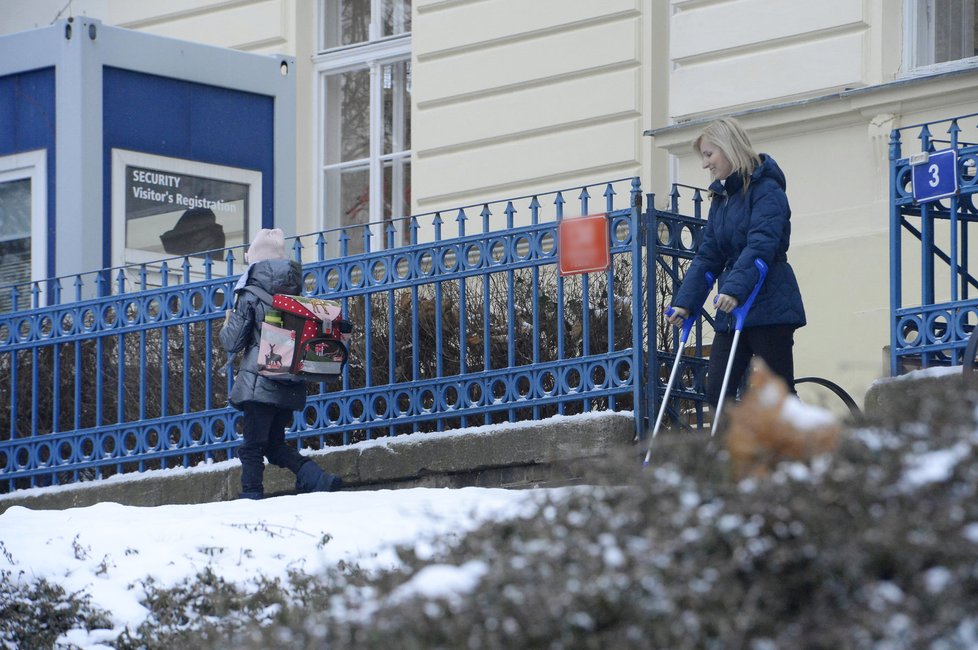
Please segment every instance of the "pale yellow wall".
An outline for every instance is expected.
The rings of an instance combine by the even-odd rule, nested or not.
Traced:
[[[491,0],[415,0],[413,26],[414,81],[412,115],[412,191],[415,211],[423,211],[647,173],[652,154],[641,133],[650,126],[654,110],[651,83],[653,34],[664,35],[665,19],[656,21],[648,0]]]
[[[832,91],[878,83],[891,79],[899,65],[902,28],[900,17],[903,0],[741,0],[671,0],[670,53],[671,68],[669,113],[673,118],[680,119],[821,95]]]
[[[88,16],[111,25],[186,40],[259,53],[277,53],[295,55],[295,22],[296,0],[238,0],[232,3],[225,0],[75,0],[59,17]],[[0,20],[0,33],[8,33],[49,25],[67,4],[66,0],[4,0],[1,8],[5,15]]]

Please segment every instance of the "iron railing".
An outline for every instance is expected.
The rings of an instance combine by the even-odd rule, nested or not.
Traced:
[[[305,293],[342,301],[344,313],[357,327],[347,368],[337,386],[311,386],[309,400],[288,435],[302,448],[322,448],[377,437],[609,409],[634,412],[637,435],[642,435],[664,384],[659,367],[671,363],[671,353],[647,354],[659,345],[670,350],[669,328],[655,318],[698,243],[701,223],[699,191],[693,191],[693,217],[679,214],[679,186],[673,192],[670,210],[643,209],[638,178],[405,218],[381,224],[365,224],[293,238],[292,256],[304,266]],[[0,401],[9,408],[6,419],[0,411],[0,491],[71,482],[127,472],[227,459],[239,443],[240,414],[225,404],[232,381],[217,336],[235,280],[242,269],[240,248],[38,282],[25,291],[8,287],[10,301],[20,309],[0,315]],[[566,217],[606,212],[611,236],[612,265],[608,272],[562,277],[558,273],[557,224]],[[676,398],[694,406],[700,425],[704,363],[691,359]],[[702,352],[699,326],[694,353]],[[361,253],[349,255],[354,237]]]

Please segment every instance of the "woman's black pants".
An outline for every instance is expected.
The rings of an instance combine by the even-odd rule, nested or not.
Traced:
[[[726,397],[732,398],[742,383],[749,368],[752,357],[756,355],[762,359],[773,373],[781,377],[787,384],[790,392],[794,394],[793,337],[796,327],[787,325],[776,325],[772,326],[743,327],[734,359]],[[724,333],[717,332],[713,340],[708,369],[706,392],[709,403],[715,408],[719,401],[724,375],[730,354],[734,336],[734,332]]]

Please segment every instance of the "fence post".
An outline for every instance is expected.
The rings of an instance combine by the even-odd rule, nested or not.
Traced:
[[[646,376],[644,400],[642,404],[644,422],[648,424],[650,415],[654,411],[658,389],[657,379],[658,355],[655,327],[655,320],[658,307],[656,303],[656,232],[657,226],[655,216],[654,193],[647,193],[644,214],[642,219],[641,238],[645,251],[645,322],[641,321],[637,330],[640,334],[644,328],[646,339],[643,343],[646,354]],[[641,431],[644,437],[645,428]]]
[[[632,359],[634,383],[633,388],[633,407],[635,423],[635,439],[641,439],[645,436],[648,408],[645,395],[649,388],[647,379],[643,381],[644,370],[643,366],[651,363],[653,350],[644,348],[642,336],[646,322],[651,322],[647,312],[652,307],[643,305],[643,282],[647,284],[652,282],[647,261],[643,266],[643,253],[654,262],[653,251],[646,243],[647,219],[641,208],[639,178],[634,178],[632,184],[632,193],[630,227],[632,235],[631,257],[632,277],[632,293],[631,298],[632,316],[631,321],[633,354]]]

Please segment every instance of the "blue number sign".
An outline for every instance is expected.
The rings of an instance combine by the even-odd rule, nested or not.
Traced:
[[[912,159],[912,183],[914,199],[918,204],[951,196],[958,192],[957,158],[956,149],[946,149],[926,155],[921,155],[922,160],[918,161]]]

